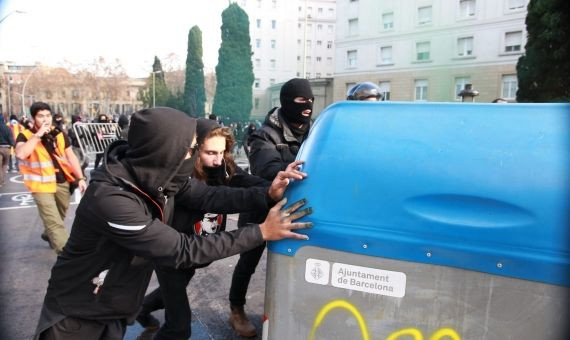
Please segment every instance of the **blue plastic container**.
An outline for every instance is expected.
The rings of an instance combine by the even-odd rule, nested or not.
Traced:
[[[328,107],[318,118],[297,157],[305,161],[304,170],[310,175],[305,181],[293,183],[287,193],[290,202],[305,197],[315,212],[305,219],[314,222],[314,228],[305,232],[311,240],[270,242],[270,252],[292,256],[302,247],[310,246],[377,257],[446,266],[570,287],[570,104],[486,104],[363,102],[341,102]]]

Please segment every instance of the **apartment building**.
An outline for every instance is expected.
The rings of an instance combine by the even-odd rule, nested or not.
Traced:
[[[335,100],[344,100],[348,89],[358,82],[371,81],[379,84],[387,100],[410,101],[434,101],[449,102],[462,100],[457,94],[466,84],[471,83],[480,94],[475,101],[488,102],[499,97],[515,101],[517,88],[516,63],[523,53],[526,40],[525,18],[528,0],[338,0],[337,11],[334,93]]]
[[[334,70],[334,46],[336,11],[336,0],[237,0],[238,5],[248,14],[250,25],[250,33],[252,49],[252,61],[255,80],[253,86],[253,107],[251,116],[258,119],[263,117],[271,107],[279,105],[268,92],[269,88],[295,77],[319,78],[332,77]]]

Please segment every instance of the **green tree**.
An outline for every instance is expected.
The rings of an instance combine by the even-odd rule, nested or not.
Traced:
[[[206,98],[204,84],[204,67],[202,59],[203,54],[202,43],[202,32],[198,26],[193,26],[190,30],[188,36],[188,43],[186,65],[186,72],[183,99],[183,107],[185,112],[191,116],[196,117],[203,117],[205,112],[205,104]]]
[[[248,119],[252,108],[252,86],[254,79],[253,69],[251,59],[252,52],[250,43],[248,15],[235,3],[231,3],[222,13],[222,20],[221,33],[222,41],[219,51],[218,64],[216,67],[217,84],[213,107],[213,113],[221,117],[229,117],[230,121],[242,121]]]
[[[570,102],[570,2],[566,0],[531,0],[528,6],[528,11],[526,22],[528,37],[525,49],[525,55],[520,58],[517,64],[518,85],[517,102]]]
[[[172,96],[170,91],[166,85],[165,78],[161,63],[158,57],[155,56],[153,67],[153,71],[149,76],[146,87],[140,90],[139,94],[139,98],[143,103],[144,107],[153,107],[153,98],[155,101],[155,106],[168,106],[172,102],[171,96]]]

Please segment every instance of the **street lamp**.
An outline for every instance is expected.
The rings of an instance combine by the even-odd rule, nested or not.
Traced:
[[[7,18],[11,15],[16,13],[17,14],[24,14],[27,12],[19,10],[15,10],[9,13],[1,19],[0,18],[0,23],[1,23]]]
[[[458,95],[462,98],[462,102],[474,102],[474,97],[479,95],[479,91],[476,90],[472,88],[472,84],[465,84],[465,85],[464,89],[460,91]]]
[[[22,89],[21,97],[22,105],[22,116],[26,115],[25,114],[25,107],[24,103],[25,99],[25,90],[27,83],[31,76],[38,68],[37,66],[34,66],[32,70],[28,75],[25,80]]]
[[[162,70],[152,71],[153,90],[153,106],[151,107],[155,107],[155,99],[156,95],[155,90],[155,74],[159,73],[163,73],[163,71]]]

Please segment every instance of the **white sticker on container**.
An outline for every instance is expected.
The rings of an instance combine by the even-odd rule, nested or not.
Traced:
[[[330,262],[326,261],[310,258],[306,260],[305,275],[305,280],[310,283],[313,283],[323,285],[328,285],[329,281],[330,271]]]
[[[334,263],[332,267],[331,284],[335,287],[348,289],[370,293],[395,297],[404,298],[406,286],[406,277],[405,273],[351,265],[339,263]]]

